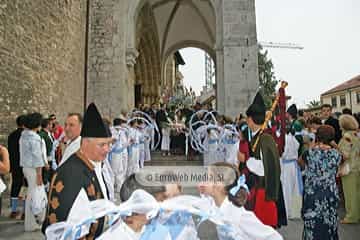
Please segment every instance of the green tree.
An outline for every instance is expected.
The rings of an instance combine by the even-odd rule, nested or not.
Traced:
[[[270,108],[274,97],[276,93],[276,85],[280,82],[276,79],[274,71],[274,67],[272,61],[268,56],[268,52],[267,50],[263,51],[263,49],[261,45],[259,45],[258,56],[258,65],[259,77],[260,91],[264,99],[267,108]]]
[[[309,108],[313,108],[320,107],[321,106],[321,102],[318,100],[313,100],[311,101],[307,104],[308,109]]]

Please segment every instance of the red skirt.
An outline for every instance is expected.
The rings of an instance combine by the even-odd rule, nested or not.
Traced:
[[[273,227],[277,227],[278,220],[278,216],[276,202],[274,201],[269,201],[265,200],[265,189],[261,188],[256,190],[257,189],[253,188],[250,193],[250,198],[254,197],[255,195],[255,200],[254,213],[263,224],[268,225]]]

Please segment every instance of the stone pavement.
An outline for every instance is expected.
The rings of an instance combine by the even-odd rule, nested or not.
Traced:
[[[8,216],[9,212],[9,199],[8,192],[6,192],[3,197],[3,212],[0,218],[0,240],[38,240],[45,239],[41,232],[24,233],[23,221],[15,221],[3,216]],[[197,156],[191,160],[187,160],[182,156],[171,156],[163,157],[158,153],[154,154],[155,159],[151,163],[146,165],[176,165],[191,166],[202,165],[201,159]],[[303,226],[303,222],[300,220],[290,220],[287,227],[282,227],[279,231],[282,236],[287,240],[297,240],[301,239]],[[340,225],[339,230],[340,240],[350,240],[359,239],[360,233],[360,223],[355,225]],[[216,228],[215,225],[209,222],[205,222],[200,226],[199,233],[200,240],[217,240]],[[185,188],[183,193],[197,195],[196,189],[192,188]],[[344,209],[339,210],[340,217],[344,216]]]

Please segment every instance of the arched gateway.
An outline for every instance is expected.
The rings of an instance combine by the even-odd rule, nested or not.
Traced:
[[[258,86],[256,25],[254,0],[93,0],[90,7],[90,19],[88,57],[87,102],[95,101],[106,115],[115,116],[123,109],[127,110],[133,107],[136,100],[149,103],[156,101],[159,97],[163,88],[167,87],[169,83],[167,71],[169,60],[177,50],[186,47],[195,47],[203,49],[214,59],[216,67],[217,95],[217,107],[220,112],[233,116],[245,109]]]

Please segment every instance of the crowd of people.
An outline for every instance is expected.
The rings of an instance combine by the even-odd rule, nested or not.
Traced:
[[[360,146],[359,115],[346,108],[341,115],[334,117],[331,106],[325,103],[321,108],[321,116],[313,116],[297,109],[296,105],[290,105],[286,112],[286,127],[285,136],[281,136],[281,131],[275,117],[269,119],[263,97],[258,93],[244,115],[240,114],[235,120],[219,114],[209,105],[196,104],[191,108],[167,108],[166,104],[143,106],[129,113],[124,112],[111,121],[101,116],[94,104],[90,104],[83,117],[80,113],[68,113],[64,127],[60,126],[54,114],[44,118],[39,112],[19,116],[16,120],[18,128],[8,136],[8,149],[0,145],[0,175],[11,171],[11,218],[24,218],[25,231],[33,231],[42,228],[43,233],[49,236],[55,233],[49,230],[58,223],[67,221],[77,205],[79,192],[83,189],[89,201],[102,199],[131,206],[137,194],[146,200],[149,193],[157,202],[172,201],[182,195],[179,183],[153,187],[141,185],[135,176],[144,166],[146,161],[151,161],[151,151],[160,150],[164,156],[175,154],[203,155],[204,163],[212,172],[216,172],[216,166],[227,167],[236,177],[228,187],[222,183],[205,182],[197,186],[201,196],[196,200],[211,209],[216,209],[222,214],[213,216],[219,239],[282,239],[275,229],[288,225],[286,221],[301,218],[304,222],[303,239],[338,239],[338,214],[339,202],[343,199],[346,212],[341,224],[360,223]],[[178,222],[174,225],[174,219],[161,213],[150,219],[145,207],[138,207],[109,225],[103,215],[87,223],[87,231],[73,234],[88,238],[111,239],[111,231],[125,234],[130,239],[197,239],[195,226],[186,210],[175,216]],[[34,214],[33,205],[38,195],[36,190],[40,185],[47,195],[47,205],[41,216]],[[27,187],[25,203],[19,205],[21,189]],[[175,227],[179,230],[180,221],[184,223],[180,231],[174,232]],[[167,230],[162,235],[158,232],[165,226]],[[25,206],[18,212],[18,205]],[[0,190],[4,183],[0,181]],[[138,188],[147,192],[138,192]],[[281,145],[280,137],[284,139]],[[212,216],[209,211],[206,216]]]

